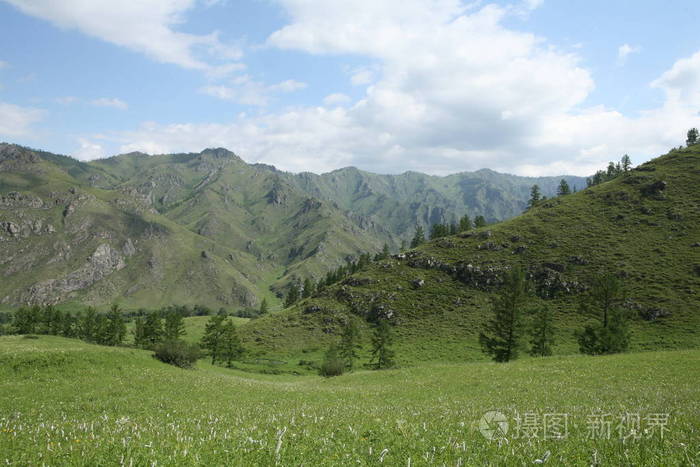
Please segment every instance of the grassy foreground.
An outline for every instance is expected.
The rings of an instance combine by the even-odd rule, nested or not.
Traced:
[[[183,370],[160,363],[142,350],[101,347],[63,338],[43,336],[36,340],[9,335],[0,339],[0,464],[17,465],[350,465],[526,465],[549,454],[548,465],[693,465],[700,462],[700,350],[637,353],[607,357],[573,356],[523,360],[508,364],[476,363],[426,366],[379,372],[364,371],[335,378],[254,375],[210,366],[201,360],[197,370]],[[489,410],[502,411],[510,424],[506,439],[488,441],[479,430],[479,419]],[[568,416],[564,439],[545,438],[543,420],[552,413]],[[623,441],[618,432],[619,418],[629,412],[641,417],[639,437],[625,428]],[[668,413],[667,423],[654,427],[651,417]],[[606,438],[603,414],[609,414],[610,438]],[[514,417],[518,411],[523,419],[519,432]]]

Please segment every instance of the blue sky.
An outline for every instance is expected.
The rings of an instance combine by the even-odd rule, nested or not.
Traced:
[[[89,160],[135,150],[151,153],[199,151],[206,147],[225,146],[251,162],[266,162],[287,170],[322,172],[349,165],[385,174],[413,170],[442,174],[485,167],[518,174],[587,174],[628,152],[636,164],[683,143],[686,128],[700,125],[700,41],[694,33],[700,17],[695,2],[543,0],[478,2],[451,0],[356,0],[352,2],[320,0],[148,0],[126,3],[101,0],[0,0],[0,139]]]

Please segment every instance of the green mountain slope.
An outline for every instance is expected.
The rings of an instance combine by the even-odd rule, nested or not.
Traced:
[[[341,325],[350,318],[364,324],[365,340],[369,334],[368,319],[373,315],[393,317],[400,362],[482,359],[477,337],[491,309],[492,299],[505,272],[516,263],[525,266],[538,289],[533,304],[547,303],[555,310],[558,332],[557,353],[576,352],[574,334],[588,319],[577,312],[580,294],[602,271],[612,271],[624,278],[629,298],[626,305],[633,317],[633,348],[650,349],[698,346],[700,337],[700,145],[690,149],[674,151],[609,182],[563,197],[547,200],[521,216],[490,227],[429,242],[419,248],[378,263],[286,311],[251,322],[244,327],[249,344],[258,352],[292,357],[315,353],[337,338]]]
[[[79,301],[102,305],[119,298],[125,306],[154,306],[167,303],[200,303],[212,306],[256,306],[264,296],[274,304],[292,281],[319,277],[360,253],[379,251],[385,242],[397,250],[401,239],[410,238],[417,223],[426,227],[435,222],[449,222],[466,213],[500,220],[522,211],[531,185],[539,182],[545,194],[551,194],[559,178],[534,179],[498,174],[487,170],[437,178],[421,174],[377,175],[348,168],[321,175],[285,173],[263,164],[248,164],[227,149],[209,149],[196,154],[175,154],[151,156],[135,152],[85,164],[65,156],[4,144],[0,148],[0,194],[6,201],[0,204],[0,249],[4,254],[0,304]],[[573,186],[583,179],[569,178]]]

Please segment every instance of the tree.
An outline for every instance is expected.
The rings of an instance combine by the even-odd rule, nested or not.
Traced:
[[[299,300],[299,288],[296,283],[292,283],[285,298],[284,307],[287,308],[291,306]]]
[[[103,327],[103,331],[101,339],[100,338],[102,344],[113,346],[121,345],[126,335],[126,323],[122,311],[117,304],[113,304],[106,316],[106,321]]]
[[[97,342],[98,332],[98,323],[97,312],[94,307],[88,307],[84,315],[79,318],[78,329],[79,327],[78,334],[80,338],[89,342]]]
[[[553,324],[553,315],[551,310],[548,306],[544,306],[534,311],[533,321],[531,329],[530,355],[535,356],[548,356],[552,355],[552,347],[554,343],[554,336],[555,330]]]
[[[259,312],[260,315],[263,315],[268,313],[269,309],[268,303],[266,298],[263,298],[260,305]]]
[[[617,353],[626,351],[629,345],[630,334],[626,316],[621,307],[625,296],[623,284],[618,277],[609,271],[596,277],[590,290],[581,303],[581,312],[593,317],[597,322],[586,326],[579,334],[578,339],[581,352],[592,355]]]
[[[389,323],[386,319],[382,319],[377,323],[372,340],[372,357],[370,364],[374,365],[375,369],[384,369],[393,367],[395,365],[394,358],[394,352],[391,348],[393,341],[392,331]]]
[[[410,245],[411,248],[415,248],[425,242],[425,235],[422,226],[418,225],[416,225],[415,233]]]
[[[335,345],[331,345],[326,352],[323,360],[319,369],[319,374],[326,377],[338,376],[344,373],[346,367],[346,363],[342,357],[341,359],[339,348]]]
[[[17,334],[30,334],[34,333],[39,320],[40,309],[37,305],[30,308],[24,307],[19,308],[14,314],[13,320],[12,324]]]
[[[536,203],[540,201],[541,197],[541,193],[540,188],[537,184],[535,184],[531,187],[530,194],[530,198],[528,202],[528,208],[529,208],[533,207]]]
[[[697,144],[700,135],[697,128],[690,128],[692,129],[688,130],[687,135],[686,146],[689,146]]]
[[[571,192],[568,182],[564,179],[561,179],[557,191],[558,196],[562,196],[570,194]]]
[[[475,218],[475,222],[474,224],[476,228],[479,228],[484,227],[488,225],[484,216],[480,215]]]
[[[152,349],[156,345],[161,342],[164,334],[161,318],[157,312],[151,312],[143,316],[138,316],[135,318],[134,335],[134,344],[139,347]]]
[[[340,358],[342,358],[346,369],[352,370],[356,359],[358,358],[358,351],[361,347],[359,343],[359,329],[356,323],[351,319],[349,319],[343,330],[341,337],[341,341],[338,350]]]
[[[165,341],[177,340],[185,334],[185,328],[183,316],[178,310],[171,310],[166,313],[165,319],[164,332],[163,336]]]
[[[211,358],[211,363],[214,364],[221,358],[223,331],[223,324],[225,319],[225,315],[215,315],[210,317],[210,318],[206,324],[204,334],[201,340],[201,347],[208,351]]]
[[[631,170],[631,166],[632,166],[630,157],[626,154],[622,156],[621,160],[621,164],[623,172],[628,172]]]
[[[444,224],[433,224],[431,228],[430,238],[435,239],[443,237],[449,235],[449,227]]]
[[[524,330],[524,326],[522,316],[529,297],[529,287],[523,270],[519,267],[515,267],[505,276],[505,282],[499,295],[496,299],[493,310],[494,314],[492,318],[487,324],[479,339],[484,352],[491,355],[496,362],[507,362],[517,358]]]
[[[243,353],[243,348],[234,323],[231,319],[229,319],[222,324],[221,333],[221,343],[219,348],[220,350],[219,355],[220,361],[225,362],[228,367],[231,367],[233,361],[239,359]]]
[[[310,297],[313,293],[313,285],[310,279],[306,278],[304,281],[303,285],[302,294],[302,298],[306,298]]]
[[[382,251],[376,254],[374,258],[375,261],[379,261],[384,260],[389,258],[390,254],[389,247],[387,243],[384,243]]]
[[[460,218],[458,230],[461,232],[469,230],[472,228],[472,224],[471,220],[468,215],[465,214],[465,215]]]

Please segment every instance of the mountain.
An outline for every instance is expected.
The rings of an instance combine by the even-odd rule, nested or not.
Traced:
[[[624,305],[632,318],[632,347],[639,350],[698,346],[700,338],[700,145],[688,149],[676,150],[605,183],[568,195],[546,200],[520,216],[495,225],[431,241],[417,248],[371,264],[364,270],[282,312],[249,322],[242,331],[252,352],[285,358],[309,358],[337,339],[345,322],[353,319],[361,325],[367,349],[372,320],[382,316],[393,322],[399,360],[404,364],[419,361],[459,361],[483,358],[477,338],[490,314],[492,303],[506,272],[516,264],[525,268],[536,289],[531,306],[549,305],[554,312],[557,331],[556,353],[570,353],[578,351],[574,334],[591,318],[579,313],[579,300],[597,275],[607,271],[617,274],[624,281],[627,297]]]
[[[531,178],[499,174],[488,170],[438,177],[415,173],[376,175],[348,167],[324,175],[286,173],[264,164],[248,164],[226,149],[208,149],[198,153],[149,156],[139,152],[86,163],[67,157],[4,143],[0,147],[0,272],[0,305],[27,303],[83,303],[104,305],[118,299],[126,307],[148,307],[173,303],[256,307],[264,296],[275,304],[291,281],[320,276],[360,253],[379,251],[385,242],[396,249],[402,240],[410,238],[417,223],[427,228],[434,222],[451,222],[464,214],[483,215],[493,221],[512,217],[524,209],[531,185],[537,182],[550,197],[561,177]],[[571,185],[583,186],[583,178],[566,177]]]

